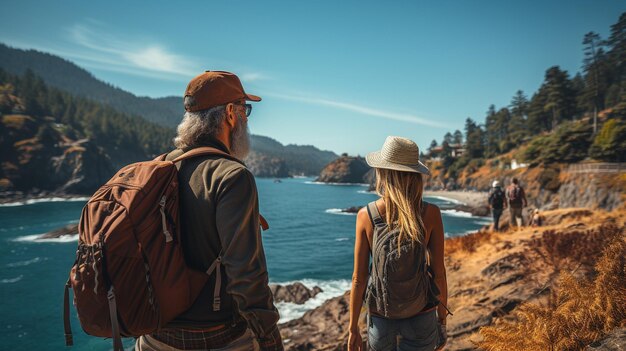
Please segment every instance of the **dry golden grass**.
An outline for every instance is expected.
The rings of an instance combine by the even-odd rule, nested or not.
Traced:
[[[494,233],[490,231],[481,231],[469,234],[462,236],[450,238],[445,241],[445,257],[453,253],[459,251],[470,252],[475,252],[476,248],[482,244],[490,241]]]
[[[609,243],[614,241],[623,235],[624,230],[614,223],[605,223],[598,227],[586,230],[581,230],[573,229],[569,231],[557,230],[551,229],[544,232],[537,238],[532,239],[530,243],[531,250],[539,256],[546,263],[553,268],[557,272],[563,269],[570,269],[572,264],[581,265],[592,267]]]
[[[534,304],[523,304],[513,312],[513,320],[499,320],[495,325],[481,328],[482,341],[478,342],[476,346],[486,350],[505,350],[509,351],[526,350],[580,350],[594,341],[599,339],[615,328],[626,325],[626,243],[622,227],[619,234],[612,235],[613,239],[606,247],[601,257],[595,265],[596,278],[577,280],[573,275],[562,273],[559,286],[556,292],[555,306],[541,306]],[[565,245],[548,233],[545,239],[550,251],[559,256],[565,255],[569,244]],[[581,252],[570,252],[569,255],[573,257]],[[585,245],[570,237],[578,245]]]

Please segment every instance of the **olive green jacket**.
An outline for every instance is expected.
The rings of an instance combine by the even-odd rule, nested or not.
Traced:
[[[202,292],[192,307],[173,321],[170,326],[177,327],[198,328],[231,322],[243,316],[249,326],[260,339],[277,332],[276,328],[279,315],[273,303],[272,295],[268,285],[268,276],[264,251],[260,231],[258,197],[254,176],[244,165],[217,155],[209,155],[188,159],[181,162],[179,170],[181,240],[186,260],[189,266],[199,270],[206,271],[222,249],[222,275],[221,310],[217,312],[212,311],[213,290],[215,285],[215,274],[212,274]],[[229,152],[222,143],[216,141],[205,145]],[[167,160],[171,160],[182,154],[184,150],[175,150],[167,155]]]

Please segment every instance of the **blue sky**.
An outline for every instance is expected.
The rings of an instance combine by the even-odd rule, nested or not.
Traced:
[[[38,49],[62,56],[89,70],[98,78],[140,96],[182,95],[188,80],[206,69],[234,71],[243,79],[246,90],[264,98],[254,108],[249,127],[253,133],[270,136],[283,143],[310,144],[339,153],[363,154],[380,148],[387,134],[414,139],[423,150],[436,138],[439,142],[447,131],[461,130],[468,115],[482,123],[489,104],[506,107],[516,91],[522,89],[530,96],[541,85],[545,69],[558,64],[573,75],[580,70],[582,59],[582,38],[586,32],[595,31],[606,39],[610,27],[626,9],[626,2],[613,0],[579,1],[376,1],[254,1],[120,2],[3,0],[0,16],[0,41],[15,47]]]

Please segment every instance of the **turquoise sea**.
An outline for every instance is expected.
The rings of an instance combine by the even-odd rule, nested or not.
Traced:
[[[31,350],[43,348],[47,350],[111,350],[111,341],[88,336],[83,333],[75,315],[72,321],[75,344],[71,349],[66,348],[64,344],[62,314],[63,288],[76,251],[76,235],[43,241],[36,240],[37,235],[77,221],[87,199],[34,202],[26,204],[10,204],[0,206],[0,338],[4,350]],[[302,281],[308,286],[318,285],[325,291],[302,306],[284,303],[277,304],[283,321],[299,317],[307,310],[320,305],[325,299],[339,295],[349,288],[352,269],[355,215],[340,213],[338,209],[365,204],[376,199],[376,194],[368,193],[363,185],[331,185],[314,183],[311,178],[295,178],[276,183],[271,179],[257,179],[261,211],[270,223],[270,228],[263,235],[271,283],[283,283]],[[472,217],[468,214],[451,210],[453,203],[444,199],[429,198],[425,199],[442,207],[444,226],[447,236],[459,236],[491,222],[488,218]],[[132,349],[133,340],[129,338],[124,344]]]

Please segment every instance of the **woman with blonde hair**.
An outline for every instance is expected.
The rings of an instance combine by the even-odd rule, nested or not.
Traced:
[[[437,206],[422,201],[423,185],[423,176],[430,174],[428,168],[419,161],[419,147],[409,139],[390,136],[386,140],[381,150],[367,155],[366,162],[376,169],[376,191],[382,197],[360,210],[357,216],[354,265],[350,301],[349,350],[359,350],[363,346],[358,323],[363,302],[368,310],[367,330],[369,347],[374,350],[430,350],[441,349],[446,343],[447,287],[444,260],[444,233],[440,210]],[[371,268],[367,269],[371,255]]]

